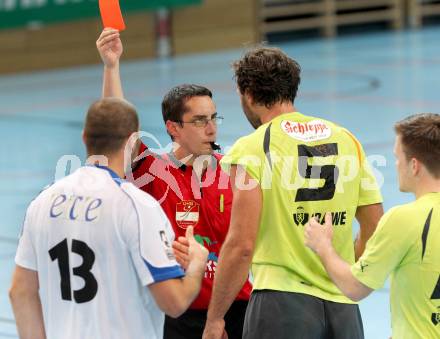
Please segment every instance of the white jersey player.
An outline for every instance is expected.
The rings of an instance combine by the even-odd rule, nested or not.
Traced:
[[[208,252],[194,241],[190,229],[188,233],[190,262],[185,276],[182,268],[175,259],[172,248],[174,234],[167,218],[158,203],[150,196],[120,178],[123,174],[123,162],[120,157],[129,136],[138,129],[137,122],[127,131],[115,131],[112,126],[120,127],[124,114],[120,113],[125,109],[128,117],[137,116],[132,106],[122,100],[105,99],[90,106],[86,122],[85,140],[89,155],[96,154],[105,142],[96,139],[124,137],[117,153],[111,152],[105,146],[101,151],[109,158],[109,166],[85,166],[46,189],[31,203],[27,211],[15,261],[17,266],[14,275],[11,298],[19,332],[21,338],[61,338],[65,339],[88,338],[98,339],[121,338],[162,338],[164,315],[163,311],[176,317],[187,308],[198,293]],[[98,119],[105,118],[106,130],[95,131],[93,120],[97,115]],[[116,115],[111,114],[116,105],[118,111]]]

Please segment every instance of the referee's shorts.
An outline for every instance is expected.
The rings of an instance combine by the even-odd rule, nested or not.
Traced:
[[[177,319],[172,318],[168,316],[165,317],[164,332],[164,339],[201,339],[205,326],[207,315],[207,310],[195,310],[189,309]],[[232,304],[225,316],[225,328],[228,334],[228,339],[241,339],[242,337],[243,325],[248,301],[235,300]]]
[[[308,295],[297,293],[268,290],[253,291],[247,309],[243,331],[243,339],[359,339],[364,339],[363,325],[358,305],[332,302]]]

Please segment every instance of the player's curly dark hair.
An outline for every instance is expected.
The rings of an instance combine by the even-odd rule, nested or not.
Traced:
[[[423,113],[410,116],[400,121],[395,124],[395,130],[398,136],[400,136],[403,149],[407,159],[415,158],[425,165],[428,171],[436,178],[440,178],[440,115],[431,113]]]
[[[233,63],[233,67],[238,88],[241,94],[247,93],[251,96],[255,103],[266,106],[268,109],[276,103],[285,102],[294,102],[300,82],[300,75],[301,69],[299,64],[284,53],[280,49],[261,46],[249,51],[239,60]]]

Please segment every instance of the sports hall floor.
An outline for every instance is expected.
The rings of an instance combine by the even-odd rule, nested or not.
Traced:
[[[284,43],[279,45],[302,64],[303,78],[296,104],[298,111],[332,120],[350,129],[362,142],[368,155],[378,155],[387,161],[374,164],[384,179],[382,188],[386,209],[396,204],[408,201],[413,197],[398,192],[392,152],[393,138],[393,123],[407,115],[418,112],[440,112],[440,26],[417,31],[372,33],[329,40],[317,39]],[[101,65],[64,70],[0,77],[0,130],[1,140],[0,175],[0,339],[17,337],[7,293],[14,264],[13,260],[19,232],[27,205],[40,190],[55,179],[57,161],[64,155],[77,155],[84,164],[84,153],[81,137],[83,119],[89,103],[101,96]],[[220,126],[218,140],[223,147],[232,145],[235,139],[250,132],[251,128],[242,114],[232,78],[230,63],[241,55],[240,49],[218,53],[202,54],[161,61],[122,62],[122,74],[126,97],[137,106],[141,117],[142,129],[155,136],[158,140],[145,140],[154,148],[165,148],[169,142],[163,124],[160,111],[161,96],[172,86],[184,82],[200,83],[212,89],[219,113],[225,117],[224,125]],[[388,300],[388,289],[384,288],[360,303],[367,339],[388,338],[390,334],[390,322]]]

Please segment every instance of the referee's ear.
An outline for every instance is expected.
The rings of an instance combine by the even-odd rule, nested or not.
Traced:
[[[87,146],[86,142],[86,138],[84,128],[82,131],[82,140],[85,146],[86,144]]]

